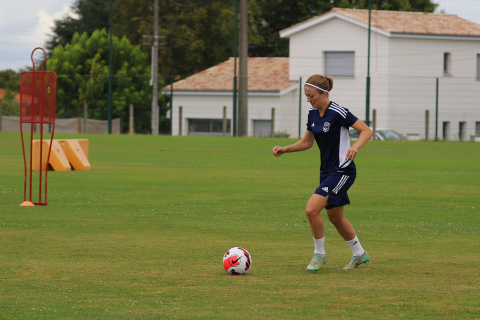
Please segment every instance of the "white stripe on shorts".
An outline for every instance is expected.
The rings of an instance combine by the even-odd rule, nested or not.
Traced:
[[[349,177],[350,176],[345,175],[344,174],[335,188],[334,187],[333,191],[336,195],[338,192],[343,186],[346,182]]]

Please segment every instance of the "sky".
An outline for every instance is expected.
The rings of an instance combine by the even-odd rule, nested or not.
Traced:
[[[0,0],[0,70],[11,69],[17,71],[28,66],[32,66],[30,57],[33,50],[37,47],[44,47],[56,19],[60,19],[68,15],[75,17],[71,7],[76,0],[16,0],[10,1],[4,0]],[[447,13],[456,14],[461,17],[480,24],[480,0],[434,0],[434,2],[440,4],[436,12],[443,10]],[[38,59],[44,54],[38,49],[33,58]]]
[[[10,1],[4,0],[0,0],[0,70],[11,69],[16,71],[27,66],[32,66],[31,57],[32,50],[38,47],[44,47],[56,19],[60,19],[64,17],[68,14],[74,16],[71,7],[76,0],[16,0]],[[36,50],[34,56],[35,60],[43,55],[42,50]]]

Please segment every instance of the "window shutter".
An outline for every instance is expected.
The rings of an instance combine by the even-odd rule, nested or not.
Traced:
[[[338,76],[353,77],[355,74],[355,52],[325,52],[325,76]]]
[[[479,78],[480,78],[480,54],[477,54],[477,70],[476,77]]]

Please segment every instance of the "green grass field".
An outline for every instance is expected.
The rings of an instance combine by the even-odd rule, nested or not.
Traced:
[[[349,192],[352,203],[345,210],[370,258],[369,263],[351,271],[341,270],[350,261],[351,251],[330,223],[326,224],[326,247],[330,260],[318,273],[304,270],[312,256],[313,241],[304,211],[307,200],[318,185],[319,152],[317,148],[276,158],[271,153],[272,146],[292,144],[296,139],[275,139],[151,136],[59,135],[55,138],[89,138],[91,171],[48,172],[48,206],[20,207],[23,197],[23,158],[19,134],[0,132],[0,319],[236,319],[480,319],[480,143],[406,141],[402,142],[371,141],[360,151],[356,161],[358,171],[357,180]],[[223,253],[232,246],[243,246],[252,254],[253,266],[246,276],[229,276],[222,267]]]

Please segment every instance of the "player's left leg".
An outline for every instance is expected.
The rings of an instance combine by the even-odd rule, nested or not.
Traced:
[[[329,219],[336,228],[339,233],[344,239],[352,250],[352,257],[350,263],[343,269],[352,269],[357,267],[362,264],[369,262],[369,256],[367,252],[362,247],[358,238],[355,233],[354,229],[349,220],[344,217],[344,206],[337,206],[326,210]]]
[[[352,225],[347,218],[344,217],[344,206],[338,206],[330,209],[326,209],[329,221],[334,225],[341,236],[347,241],[354,239],[355,233],[354,229]]]

